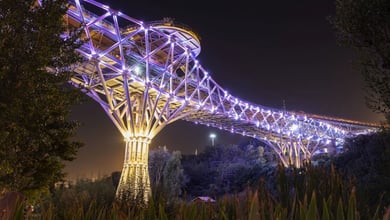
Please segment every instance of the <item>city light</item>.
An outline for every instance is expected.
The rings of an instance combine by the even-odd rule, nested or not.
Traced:
[[[214,146],[214,145],[215,141],[214,143],[216,136],[216,134],[212,133],[211,132],[210,136],[209,136],[212,142],[212,146]]]

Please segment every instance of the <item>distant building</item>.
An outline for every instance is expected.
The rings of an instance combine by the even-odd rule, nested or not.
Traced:
[[[73,185],[72,181],[66,180],[65,181],[61,181],[57,182],[54,184],[56,190],[57,189],[62,188],[62,189],[65,188],[66,188],[66,189],[71,187],[71,185]]]
[[[212,203],[217,201],[209,197],[205,196],[200,196],[198,197],[197,197],[190,201],[193,202],[212,202]]]

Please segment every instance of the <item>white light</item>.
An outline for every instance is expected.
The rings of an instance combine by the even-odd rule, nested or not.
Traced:
[[[299,128],[297,124],[293,124],[290,128],[291,131],[295,131]]]
[[[101,5],[102,8],[108,11],[110,10],[110,7],[106,5]]]
[[[210,137],[212,142],[212,146],[214,146],[214,141],[216,137],[216,134],[212,133],[208,136]]]
[[[133,69],[133,71],[136,75],[140,75],[141,73],[141,68],[139,66],[135,66]]]
[[[128,132],[125,132],[123,136],[124,136],[125,141],[129,141],[131,136],[131,134],[128,130]]]

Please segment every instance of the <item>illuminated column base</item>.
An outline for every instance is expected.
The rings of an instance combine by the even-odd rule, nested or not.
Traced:
[[[279,147],[276,151],[282,163],[285,167],[289,167],[292,166],[298,168],[303,167],[304,164],[310,161],[310,157],[311,156],[304,152],[308,152],[306,148],[304,146],[297,142],[281,142],[283,143],[278,143],[275,145]]]
[[[125,152],[124,163],[119,184],[116,193],[116,198],[120,200],[124,200],[133,201],[137,203],[147,203],[151,193],[149,177],[148,166],[148,154],[150,139],[146,137],[133,137],[126,141],[126,147]]]

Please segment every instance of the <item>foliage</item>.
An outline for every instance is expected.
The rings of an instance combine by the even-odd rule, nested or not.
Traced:
[[[186,177],[185,177],[181,163],[181,153],[178,151],[174,151],[169,159],[166,164],[163,171],[163,190],[165,193],[164,195],[168,203],[172,203],[176,202],[176,198],[177,198],[183,194],[183,189],[186,183]]]
[[[60,187],[54,190],[49,201],[48,201],[53,212],[52,214],[58,219],[72,219],[75,213],[85,213],[92,206],[100,207],[106,209],[111,208],[114,201],[115,192],[115,188],[112,182],[111,177],[104,177],[95,181],[91,181],[86,179],[81,179],[70,185],[69,188],[64,187]],[[44,207],[48,206],[47,202],[46,204],[43,204]]]
[[[354,187],[344,183],[335,169],[329,170],[309,165],[301,169],[278,167],[276,180],[279,196],[277,198],[267,190],[262,180],[256,189],[249,189],[243,193],[223,196],[214,203],[179,202],[175,204],[173,208],[167,208],[163,198],[152,199],[146,207],[123,206],[114,202],[112,204],[95,202],[97,197],[88,197],[82,195],[93,195],[92,191],[98,192],[92,182],[88,184],[78,182],[87,188],[75,186],[69,189],[61,189],[62,196],[68,193],[68,197],[63,196],[59,199],[43,203],[39,212],[34,213],[42,219],[106,219],[162,219],[184,219],[188,220],[211,219],[305,219],[372,219],[378,220],[390,215],[390,210],[382,215],[378,213],[366,213],[368,210],[358,208],[360,202],[354,191]],[[104,187],[112,188],[108,177],[104,182]],[[109,196],[103,201],[111,201]],[[288,196],[283,195],[287,191]],[[75,189],[86,189],[81,191]],[[369,216],[364,218],[360,216]]]
[[[80,101],[79,92],[69,86],[68,81],[73,71],[68,66],[82,60],[74,50],[81,45],[77,40],[79,33],[75,30],[67,30],[64,25],[63,17],[66,12],[67,0],[43,0],[39,7],[36,0],[1,0],[0,5],[0,146],[0,188],[10,191],[14,190],[29,194],[33,192],[46,191],[63,177],[64,160],[73,160],[82,143],[71,141],[78,123],[67,119],[71,106]]]
[[[189,181],[186,186],[186,191],[187,195],[192,197],[208,195],[214,197],[221,196],[227,193],[237,193],[242,191],[248,186],[254,186],[258,184],[260,177],[266,169],[264,169],[266,160],[264,156],[264,148],[258,143],[251,143],[249,142],[238,145],[229,145],[227,146],[219,145],[208,147],[198,155],[188,155],[184,156],[182,162],[185,174],[189,177]]]
[[[359,62],[361,65],[361,71],[364,77],[367,97],[367,103],[370,108],[376,112],[383,113],[390,124],[390,32],[390,1],[386,0],[336,0],[336,14],[330,19],[336,31],[339,43],[344,46],[350,47],[356,50],[359,56]]]
[[[159,198],[165,198],[164,202],[171,205],[178,201],[179,197],[183,195],[183,189],[187,181],[187,179],[184,173],[181,163],[181,154],[179,151],[169,152],[166,147],[160,148],[159,148],[149,153],[149,174],[151,183],[152,193],[153,198],[156,200]]]
[[[159,195],[158,194],[162,192],[163,188],[163,173],[166,165],[169,159],[172,155],[171,154],[167,149],[166,147],[161,148],[160,146],[158,149],[151,151],[150,152],[148,157],[149,169],[150,185],[151,183],[152,194],[156,199]]]
[[[361,201],[362,206],[361,209],[368,209],[373,212],[377,207],[378,202],[381,202],[385,205],[390,205],[390,131],[384,131],[369,135],[363,135],[347,140],[344,153],[335,158],[334,163],[339,171],[343,174],[345,179],[353,181],[356,186],[357,195]]]

